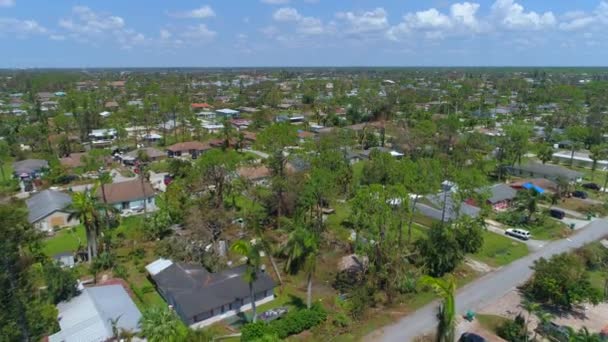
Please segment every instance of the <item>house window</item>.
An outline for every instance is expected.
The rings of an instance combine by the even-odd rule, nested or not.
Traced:
[[[152,198],[151,197],[147,199],[147,203],[150,204],[152,203]]]

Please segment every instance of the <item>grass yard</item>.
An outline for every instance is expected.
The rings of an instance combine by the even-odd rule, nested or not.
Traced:
[[[532,239],[539,240],[554,240],[561,239],[570,235],[572,232],[565,224],[560,221],[556,220],[546,217],[540,225],[528,226],[524,226],[523,228],[530,231],[532,235]]]
[[[604,292],[604,287],[606,279],[606,272],[599,270],[595,271],[589,271],[591,285],[602,293]]]
[[[84,226],[80,225],[72,228],[66,228],[59,231],[52,237],[45,239],[44,242],[43,252],[50,257],[59,253],[72,251],[73,252],[77,251],[80,245],[86,246],[86,238]]]
[[[491,332],[495,333],[500,326],[505,323],[508,319],[504,317],[496,315],[484,314],[480,314],[475,316],[476,319],[482,327]]]
[[[472,255],[474,259],[476,259],[494,267],[503,266],[525,256],[529,253],[527,246],[523,243],[515,241],[506,237],[491,232],[485,231],[484,234],[484,243],[480,251]]]

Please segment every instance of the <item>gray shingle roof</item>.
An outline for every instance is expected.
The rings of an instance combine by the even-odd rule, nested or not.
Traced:
[[[488,201],[493,204],[499,202],[506,200],[510,200],[516,197],[517,191],[510,186],[500,183],[502,184],[496,184],[486,189],[489,191],[489,196]],[[484,188],[480,191],[486,191]]]
[[[152,276],[157,286],[170,304],[174,305],[176,311],[182,319],[189,321],[196,315],[207,312],[212,309],[227,305],[241,299],[246,299],[250,296],[247,282],[243,278],[246,269],[246,265],[239,266],[216,273],[210,273],[201,266],[179,263],[174,263]],[[253,287],[255,293],[271,290],[275,287],[274,281],[264,272],[259,272]]]
[[[517,175],[520,174],[526,176],[541,176],[545,178],[554,179],[558,178],[563,177],[570,181],[573,181],[583,176],[584,175],[580,172],[572,170],[556,165],[545,164],[535,163],[529,163],[517,166],[509,167],[508,170],[512,173]]]
[[[455,220],[462,215],[467,215],[473,217],[477,217],[481,209],[463,202],[457,203],[454,201],[452,193],[448,192],[447,194],[445,216],[445,221]],[[418,202],[416,207],[423,215],[437,220],[441,220],[444,197],[444,192],[438,193],[440,194],[425,196],[436,208]]]
[[[106,285],[82,289],[81,294],[66,302],[62,302],[57,305],[59,322],[61,330],[55,334],[49,336],[49,342],[94,342],[105,341],[112,337],[112,328],[110,320],[118,319],[117,328],[135,332],[139,331],[138,324],[141,314],[127,293],[121,285]]]
[[[72,202],[71,196],[62,192],[51,190],[45,190],[39,193],[38,193],[26,200],[26,204],[29,212],[28,216],[28,220],[30,223],[34,223],[56,211],[65,210]]]
[[[28,159],[20,161],[13,163],[14,172],[18,174],[25,173],[29,174],[40,170],[44,168],[48,168],[49,166],[48,161],[39,159]]]

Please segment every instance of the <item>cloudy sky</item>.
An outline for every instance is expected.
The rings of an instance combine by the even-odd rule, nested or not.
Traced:
[[[608,0],[475,0],[460,2],[437,0],[210,0],[203,1],[136,0],[0,0],[0,67],[29,67],[238,66],[435,66],[608,65]]]

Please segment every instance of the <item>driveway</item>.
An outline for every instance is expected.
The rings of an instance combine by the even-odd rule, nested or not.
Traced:
[[[531,251],[536,251],[540,249],[546,245],[546,241],[530,239],[528,240],[522,240],[509,235],[505,235],[505,231],[502,227],[502,224],[492,220],[486,220],[486,227],[488,231],[498,234],[519,242],[526,244]]]
[[[469,309],[477,311],[481,308],[500,298],[527,280],[534,273],[530,268],[538,258],[548,258],[556,254],[566,252],[597,240],[608,234],[608,221],[604,219],[599,219],[589,223],[584,229],[578,231],[568,239],[561,240],[548,243],[543,248],[496,271],[482,277],[460,289],[456,296],[456,308],[459,315],[463,314]],[[434,302],[403,318],[395,324],[382,328],[366,336],[363,340],[370,341],[412,341],[418,336],[433,331],[436,327],[436,315],[439,303]]]

